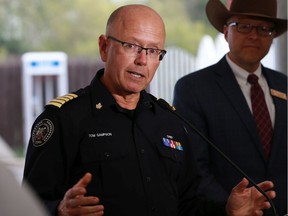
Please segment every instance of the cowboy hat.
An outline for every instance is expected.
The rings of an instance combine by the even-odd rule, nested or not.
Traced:
[[[277,4],[276,0],[232,0],[232,2],[229,10],[218,0],[209,0],[206,6],[206,13],[209,21],[218,31],[223,33],[223,26],[227,24],[227,20],[231,17],[236,15],[249,16],[266,20],[273,22],[275,25],[275,30],[276,32],[274,36],[275,37],[279,36],[287,30],[287,19],[282,19],[276,18],[277,10]]]

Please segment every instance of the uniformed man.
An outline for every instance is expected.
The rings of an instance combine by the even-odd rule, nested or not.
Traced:
[[[233,189],[228,203],[212,203],[194,194],[201,180],[194,159],[190,143],[189,128],[169,110],[161,107],[156,99],[144,90],[151,81],[160,62],[164,58],[165,31],[164,24],[160,16],[152,9],[143,5],[126,5],[113,12],[108,21],[105,35],[101,35],[98,40],[101,58],[105,63],[105,68],[99,71],[89,86],[50,102],[43,113],[37,118],[33,126],[26,159],[24,175],[25,180],[32,186],[53,215],[95,215],[118,216],[141,216],[156,215],[160,216],[211,215],[261,215],[261,209],[271,207],[264,197],[254,188],[247,188],[248,182],[245,178]],[[268,181],[258,184],[261,189],[266,190],[273,188],[273,183]],[[271,198],[275,198],[275,192],[271,191],[266,194]]]

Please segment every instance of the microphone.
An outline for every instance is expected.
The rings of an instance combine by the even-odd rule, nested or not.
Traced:
[[[172,106],[163,99],[161,98],[160,98],[156,100],[159,105],[164,109],[168,110],[175,115],[180,119],[183,121],[190,127],[206,142],[214,149],[230,164],[242,175],[262,194],[268,201],[270,204],[273,211],[274,216],[278,216],[274,204],[270,198],[243,170],[237,165],[225,154],[212,142],[202,133],[192,124],[187,120],[179,114],[176,112],[176,108],[173,106]]]

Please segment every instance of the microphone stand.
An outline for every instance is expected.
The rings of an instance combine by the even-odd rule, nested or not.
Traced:
[[[160,98],[158,100],[157,98],[157,103],[163,108],[168,110],[174,114],[180,119],[183,121],[190,127],[206,142],[214,149],[225,159],[227,160],[229,164],[230,164],[241,174],[261,193],[268,201],[270,204],[273,211],[274,216],[278,216],[276,209],[274,204],[270,198],[254,181],[242,170],[241,170],[239,166],[238,166],[227,156],[212,142],[204,135],[192,124],[186,120],[186,119],[176,112],[176,108],[167,103],[164,99]]]

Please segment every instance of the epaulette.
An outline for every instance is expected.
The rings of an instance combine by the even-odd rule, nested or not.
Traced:
[[[60,108],[66,103],[69,101],[70,101],[78,97],[78,95],[73,93],[68,93],[70,94],[67,94],[63,96],[58,97],[54,99],[49,102],[48,103],[45,107],[48,106],[52,106]]]

